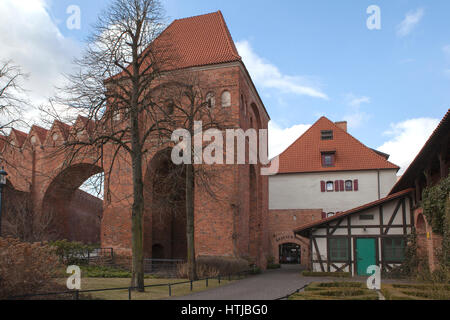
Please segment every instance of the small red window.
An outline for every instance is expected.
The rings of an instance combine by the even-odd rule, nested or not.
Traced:
[[[358,191],[359,189],[359,181],[358,180],[354,180],[354,191]]]

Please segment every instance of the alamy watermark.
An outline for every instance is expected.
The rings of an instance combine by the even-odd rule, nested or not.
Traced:
[[[67,29],[72,30],[80,30],[81,28],[81,10],[79,6],[77,5],[71,5],[67,7],[66,12],[69,16],[66,21],[66,25]]]
[[[69,290],[80,290],[81,288],[81,270],[79,266],[74,265],[67,267],[66,273],[70,274],[69,278],[67,280],[66,285]]]
[[[367,20],[366,24],[368,29],[371,30],[381,30],[381,10],[379,6],[375,5],[371,5],[367,8],[366,13],[370,15]]]
[[[210,129],[204,132],[202,122],[197,120],[194,124],[194,137],[187,129],[178,129],[173,132],[171,140],[177,144],[172,150],[171,158],[173,163],[177,165],[185,164],[228,165],[243,164],[262,165],[261,171],[261,175],[274,175],[278,173],[279,165],[279,161],[278,156],[270,161],[268,157],[268,129],[262,129],[258,130],[252,129],[245,131],[241,129],[228,129],[224,132],[217,129]],[[226,141],[226,147],[223,146]]]

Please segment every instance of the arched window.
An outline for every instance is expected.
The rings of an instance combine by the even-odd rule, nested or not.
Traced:
[[[36,145],[37,144],[37,140],[36,136],[32,136],[30,139],[30,141],[32,145]]]
[[[215,96],[213,92],[209,92],[206,96],[206,101],[208,105],[209,108],[214,108],[215,106]]]
[[[225,108],[231,107],[231,93],[228,91],[224,91],[222,94],[221,100],[222,104],[222,107]]]

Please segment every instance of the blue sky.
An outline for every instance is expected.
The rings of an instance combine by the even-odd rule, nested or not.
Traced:
[[[233,37],[271,116],[271,142],[274,150],[281,151],[323,114],[334,121],[349,120],[350,133],[367,145],[392,154],[392,160],[404,167],[410,162],[450,106],[450,2],[443,0],[428,1],[408,0],[335,1],[331,0],[301,1],[296,0],[277,2],[273,1],[163,0],[169,22],[174,19],[221,10]],[[1,58],[15,57],[32,71],[36,69],[44,76],[47,71],[42,61],[59,53],[53,60],[57,66],[50,67],[56,79],[58,70],[67,71],[66,62],[69,56],[78,53],[99,12],[111,0],[20,0],[24,5],[11,4],[16,0],[2,0],[12,14],[17,11],[14,19],[9,13],[9,38],[0,40],[7,47]],[[71,5],[78,5],[81,10],[81,30],[70,30],[66,27],[67,9]],[[365,24],[369,16],[365,11],[370,5],[378,5],[381,10],[381,30],[369,30]],[[28,22],[30,33],[23,24],[14,29],[19,14],[31,17]],[[29,49],[34,53],[27,57],[19,41],[19,37],[29,38]],[[36,87],[42,86],[42,79],[35,78]],[[31,27],[39,21],[38,31]],[[45,49],[49,52],[43,57],[39,57]],[[33,65],[34,58],[41,62]],[[42,43],[49,43],[43,49]],[[33,2],[35,7],[26,4]]]

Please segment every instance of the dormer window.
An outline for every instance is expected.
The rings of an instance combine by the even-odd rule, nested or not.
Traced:
[[[323,152],[322,155],[322,167],[334,167],[335,165],[335,153],[333,152]]]
[[[321,131],[321,140],[333,140],[334,134],[333,136],[333,131],[331,130],[325,130]]]

